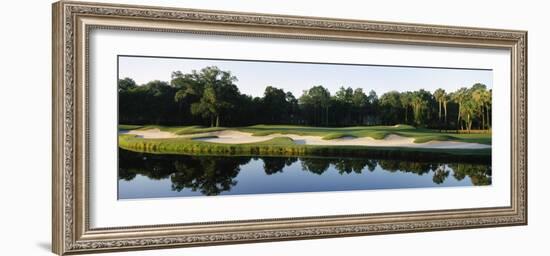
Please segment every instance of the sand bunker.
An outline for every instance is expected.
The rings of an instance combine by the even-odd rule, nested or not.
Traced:
[[[151,139],[173,138],[179,137],[179,136],[175,134],[170,132],[162,131],[157,128],[153,128],[155,129],[141,130],[133,130],[120,132],[120,133],[125,134],[130,134],[138,136],[136,137]]]
[[[269,140],[278,137],[290,137],[296,144],[317,145],[352,146],[402,147],[427,148],[450,149],[475,149],[490,148],[490,145],[475,143],[470,143],[454,141],[432,141],[424,143],[414,143],[414,138],[406,137],[392,134],[383,139],[378,140],[368,137],[355,138],[350,136],[329,140],[325,140],[318,136],[306,136],[291,134],[274,134],[263,136],[254,136],[250,133],[241,132],[232,130],[227,130],[204,133],[189,135],[177,135],[170,132],[164,132],[157,129],[151,129],[147,130],[132,130],[125,133],[132,134],[145,138],[183,138],[204,137],[206,138],[197,138],[193,140],[212,142],[214,143],[233,144],[239,144],[261,142]],[[207,136],[217,136],[208,138]]]

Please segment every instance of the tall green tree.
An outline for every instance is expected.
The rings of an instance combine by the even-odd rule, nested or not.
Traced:
[[[406,92],[402,92],[400,96],[401,107],[404,109],[405,117],[405,124],[407,124],[409,123],[408,119],[409,107],[413,106],[412,105],[412,93],[408,91]]]
[[[421,126],[424,119],[424,111],[425,111],[427,107],[427,103],[423,97],[422,98],[422,94],[418,92],[414,92],[412,96],[412,104],[413,108],[414,122],[416,126]]]
[[[221,123],[221,117],[230,109],[234,108],[234,103],[240,94],[238,88],[234,83],[238,79],[228,71],[221,71],[218,67],[212,66],[202,69],[198,77],[199,81],[204,87],[204,91],[199,102],[193,103],[191,106],[191,112],[196,115],[200,115],[211,120],[211,126],[219,127]]]
[[[444,94],[442,98],[442,102],[444,113],[444,121],[446,127],[447,125],[447,118],[448,114],[447,113],[447,109],[450,98],[449,94]]]
[[[458,105],[457,124],[457,131],[462,129],[461,124],[461,120],[463,112],[462,108],[469,95],[468,90],[467,88],[463,87],[451,94],[451,99]]]
[[[345,87],[340,87],[333,97],[336,104],[334,104],[333,111],[338,112],[336,113],[342,117],[344,123],[355,123],[352,117],[354,111],[353,100],[354,94],[353,96],[354,91],[351,87],[343,88]]]
[[[360,124],[364,124],[364,117],[368,103],[368,96],[363,92],[362,88],[356,88],[353,93],[352,100],[352,104],[353,106],[356,110],[358,114],[358,121]]]
[[[420,90],[412,92],[411,97],[411,106],[412,106],[414,122],[415,126],[428,126],[430,123],[432,117],[431,112],[431,108],[435,103],[434,99],[431,93],[421,88]]]
[[[204,84],[201,80],[200,75],[197,71],[193,70],[191,74],[184,74],[180,71],[176,71],[172,73],[171,78],[172,78],[170,83],[172,87],[176,88],[176,92],[174,98],[175,101],[178,105],[178,110],[183,119],[192,119],[191,112],[191,105],[195,102],[200,100],[204,92]]]
[[[285,93],[285,97],[287,104],[288,108],[287,109],[287,115],[289,119],[290,123],[295,123],[300,122],[297,120],[300,113],[300,111],[298,101],[292,92],[287,92]]]
[[[401,102],[400,98],[401,94],[396,91],[390,91],[380,96],[380,105],[382,108],[382,119],[385,124],[395,124],[399,122],[401,113]]]
[[[330,103],[331,98],[330,97],[330,92],[326,88],[321,85],[312,87],[308,90],[304,91],[304,93],[300,99],[303,104],[312,106],[314,110],[314,116],[318,113],[320,118],[314,120],[318,120],[317,124],[320,124],[322,119],[322,113],[324,109],[324,124],[328,126],[329,120],[328,121],[329,116],[328,114]]]
[[[441,121],[442,111],[442,107],[444,100],[446,96],[446,93],[444,89],[438,88],[440,89],[435,90],[433,94],[434,97],[438,103],[438,117],[439,121]]]
[[[481,121],[480,124],[479,128],[481,129],[485,129],[487,127],[488,119],[486,121],[486,114],[487,110],[489,107],[491,98],[490,93],[486,88],[486,85],[478,83],[472,86],[472,98],[478,108],[478,114]]]
[[[368,109],[367,114],[369,114],[372,120],[371,124],[378,124],[379,122],[379,114],[378,116],[379,108],[379,98],[375,90],[370,90],[368,96]]]
[[[488,90],[485,97],[486,101],[486,112],[487,128],[490,130],[492,126],[491,123],[491,118],[492,100],[492,90]]]
[[[440,88],[436,90],[435,90],[433,94],[434,97],[438,104],[438,120],[440,128],[441,131],[442,112],[442,109],[445,109],[445,121],[446,119],[446,103],[447,95],[445,90]]]
[[[340,87],[338,91],[336,92],[335,97],[338,100],[346,103],[351,104],[353,99],[353,94],[354,92],[352,88],[351,87],[343,88],[345,87]]]
[[[281,123],[284,121],[284,117],[287,115],[289,106],[287,100],[287,96],[284,90],[270,86],[267,86],[265,89],[263,98],[262,99],[262,105],[264,108],[263,112],[266,118],[269,118],[268,123]]]
[[[472,126],[474,115],[476,115],[477,111],[477,105],[474,100],[470,97],[467,97],[462,103],[462,105],[460,109],[460,115],[462,116],[465,123],[466,129],[468,133],[470,133]]]
[[[118,90],[119,92],[123,91],[127,91],[133,89],[137,87],[137,85],[135,81],[133,79],[126,77],[126,78],[118,80]]]

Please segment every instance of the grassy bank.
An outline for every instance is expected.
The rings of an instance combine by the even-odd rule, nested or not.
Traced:
[[[421,148],[387,147],[347,146],[333,146],[311,145],[296,144],[291,138],[285,137],[277,137],[270,140],[256,143],[234,144],[224,144],[193,140],[189,138],[155,139],[146,139],[138,137],[134,135],[122,134],[119,137],[119,147],[130,151],[163,154],[209,155],[228,155],[251,156],[337,156],[356,157],[387,158],[409,160],[416,160],[420,159],[428,161],[432,160],[443,161],[456,161],[465,160],[479,162],[486,162],[490,161],[491,155],[491,149],[431,149]]]
[[[180,135],[197,134],[224,130],[228,129],[250,133],[255,136],[264,136],[274,134],[293,134],[307,136],[319,136],[326,140],[335,139],[345,137],[353,137],[357,138],[364,137],[370,137],[376,139],[383,139],[391,134],[407,137],[413,137],[415,143],[423,143],[431,141],[454,141],[485,144],[491,146],[491,133],[472,133],[440,132],[437,130],[417,128],[407,125],[385,126],[372,126],[340,127],[336,128],[330,127],[317,127],[284,125],[258,125],[243,127],[230,127],[232,128],[216,127],[186,126],[166,126],[146,125],[142,126],[120,125],[119,130],[129,130],[136,129],[141,130],[154,129],[158,129]]]

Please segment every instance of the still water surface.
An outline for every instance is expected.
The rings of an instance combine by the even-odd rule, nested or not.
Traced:
[[[118,195],[119,199],[157,198],[170,197],[256,194],[302,192],[340,191],[361,190],[411,188],[470,186],[491,185],[491,164],[417,162],[390,160],[381,160],[360,158],[272,157],[208,156],[165,155],[137,153],[119,149],[119,166]]]

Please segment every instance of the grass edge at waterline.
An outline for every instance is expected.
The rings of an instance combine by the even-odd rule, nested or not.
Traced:
[[[136,152],[160,154],[203,155],[258,156],[332,156],[355,157],[390,158],[413,160],[418,159],[439,161],[450,160],[468,160],[484,162],[489,162],[491,159],[491,149],[438,149],[428,148],[394,147],[354,146],[336,146],[296,144],[291,138],[282,136],[271,139],[266,141],[254,143],[234,144],[228,144],[214,143],[194,140],[190,138],[150,139],[145,139],[134,135],[126,134],[119,134],[119,147],[123,149]]]
[[[123,125],[119,125],[119,130],[129,131],[130,130],[139,130],[143,131],[153,129],[157,129],[177,135],[190,135],[231,130],[242,132],[249,133],[253,136],[258,136],[279,135],[283,136],[287,135],[318,136],[325,140],[330,140],[348,137],[353,138],[369,137],[378,140],[383,139],[390,135],[397,135],[399,136],[413,138],[415,143],[423,143],[431,141],[452,141],[490,145],[492,144],[491,133],[466,133],[444,132],[436,130],[421,128],[416,128],[412,126],[402,124],[390,126],[366,126],[344,127],[317,127],[294,125],[256,125],[241,127],[207,127],[195,125],[191,126],[171,126],[149,125]]]

